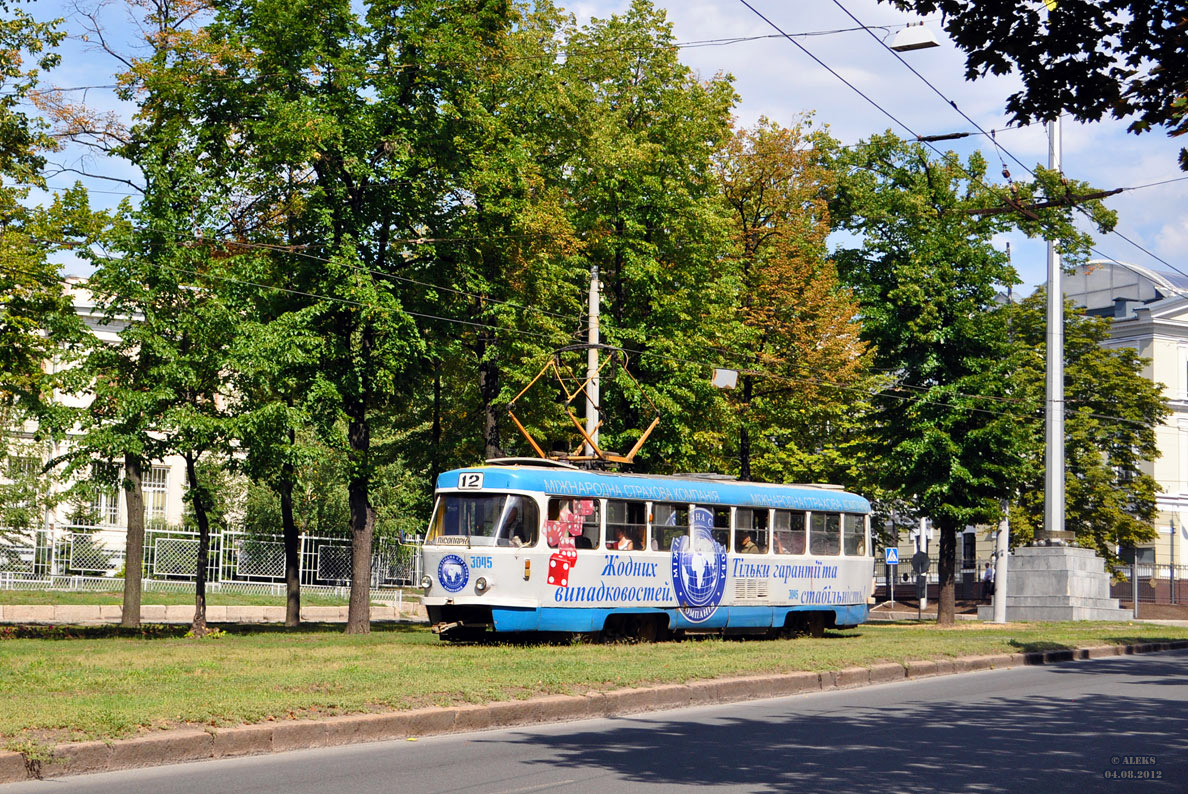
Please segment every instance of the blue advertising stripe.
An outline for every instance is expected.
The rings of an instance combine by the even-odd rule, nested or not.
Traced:
[[[833,611],[837,626],[852,626],[865,622],[868,614],[867,604],[820,607],[805,606],[785,607],[735,606],[719,607],[706,621],[690,622],[676,609],[644,608],[593,608],[559,607],[528,608],[494,607],[492,613],[495,631],[500,632],[549,631],[590,632],[601,631],[608,616],[619,614],[668,614],[670,629],[759,628],[784,625],[788,613]]]
[[[840,490],[801,486],[740,482],[722,482],[674,476],[657,476],[619,473],[615,474],[563,469],[549,469],[527,466],[482,466],[469,469],[448,471],[438,475],[437,489],[458,488],[460,475],[466,472],[483,472],[483,491],[517,490],[571,496],[749,506],[792,509],[870,513],[870,503],[863,497]]]

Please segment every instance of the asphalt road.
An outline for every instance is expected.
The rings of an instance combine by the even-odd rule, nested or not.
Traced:
[[[0,786],[0,794],[29,792],[193,794],[223,792],[338,794],[342,792],[480,792],[487,794],[671,791],[696,786],[722,791],[1025,792],[1188,791],[1188,651],[1173,652],[934,678],[859,689],[618,718],[279,754]]]

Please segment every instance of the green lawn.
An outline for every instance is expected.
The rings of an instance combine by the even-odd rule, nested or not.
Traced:
[[[1156,625],[1075,623],[996,626],[969,624],[943,630],[933,625],[869,625],[817,639],[734,641],[710,639],[651,645],[526,645],[452,646],[440,642],[424,626],[377,626],[370,636],[345,636],[339,627],[317,627],[291,633],[275,628],[246,629],[214,639],[192,640],[179,636],[186,628],[151,627],[141,636],[115,636],[115,629],[45,629],[42,638],[22,638],[11,628],[0,631],[0,685],[0,741],[12,749],[58,741],[127,736],[141,730],[184,724],[220,726],[282,718],[526,698],[540,694],[573,693],[722,676],[806,670],[818,671],[879,662],[1084,646],[1115,642],[1188,638],[1188,629]]]
[[[117,590],[99,592],[30,590],[0,590],[0,605],[122,605],[122,592]],[[284,595],[248,595],[212,592],[207,592],[207,605],[282,606],[286,604]],[[193,592],[177,592],[145,591],[142,595],[142,604],[165,605],[179,605],[192,604],[194,600]],[[348,598],[310,593],[302,593],[301,602],[303,606],[339,606],[348,604]]]

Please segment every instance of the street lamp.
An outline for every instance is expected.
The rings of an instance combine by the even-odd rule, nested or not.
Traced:
[[[904,52],[927,48],[938,47],[939,43],[932,31],[921,23],[910,24],[898,32],[888,46],[892,50],[899,52]]]

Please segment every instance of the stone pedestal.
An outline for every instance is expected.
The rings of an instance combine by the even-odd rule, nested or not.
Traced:
[[[1104,569],[1104,562],[1092,550],[1068,546],[1019,547],[1010,557],[1006,609],[1006,621],[1130,620],[1133,612],[1120,608],[1118,599],[1110,598],[1110,576]],[[979,606],[978,617],[983,620],[993,620],[993,605]]]

